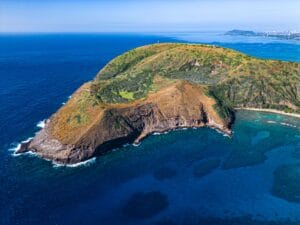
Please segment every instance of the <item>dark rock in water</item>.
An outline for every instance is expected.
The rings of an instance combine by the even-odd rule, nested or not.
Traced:
[[[271,191],[273,195],[284,199],[291,202],[295,202],[299,203],[300,201],[300,163],[296,163],[298,164],[294,164],[284,165],[277,168],[274,173],[274,179],[273,184],[272,191]]]
[[[210,159],[200,164],[195,166],[193,170],[193,173],[195,177],[201,177],[205,176],[210,173],[214,170],[219,167],[220,163],[220,160],[216,159]]]
[[[29,151],[29,146],[31,142],[32,141],[27,141],[29,142],[22,142],[20,148],[15,152],[17,153],[15,154],[24,153],[28,151]]]
[[[151,192],[138,192],[132,195],[131,197],[122,209],[122,213],[128,217],[144,219],[142,218],[149,218],[161,212],[168,207],[169,203],[168,202],[167,196],[162,193],[158,191],[155,191]]]
[[[154,177],[158,180],[163,180],[174,177],[176,175],[176,171],[174,169],[167,167],[162,167],[160,168],[153,173]]]

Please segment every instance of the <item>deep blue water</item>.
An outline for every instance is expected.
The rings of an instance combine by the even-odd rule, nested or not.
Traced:
[[[149,35],[127,34],[37,34],[31,35],[0,35],[0,206],[0,224],[160,224],[285,224],[300,224],[300,119],[270,114],[244,111],[237,114],[233,137],[229,138],[211,129],[192,129],[176,131],[167,134],[149,137],[138,147],[128,146],[78,167],[58,167],[49,162],[32,155],[15,156],[9,150],[19,142],[31,136],[38,130],[36,126],[37,122],[48,117],[59,108],[82,83],[91,79],[109,60],[127,50],[141,45],[159,42],[186,41],[217,44],[244,52],[257,57],[296,61],[300,61],[300,43],[275,40],[261,39],[249,40],[204,34],[171,34]]]

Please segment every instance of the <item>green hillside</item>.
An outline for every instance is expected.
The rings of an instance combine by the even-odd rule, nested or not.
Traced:
[[[220,47],[205,45],[173,44],[155,44],[134,49],[116,58],[109,63],[101,70],[92,83],[91,92],[96,101],[103,103],[124,103],[129,102],[146,97],[149,92],[158,91],[160,88],[154,80],[159,77],[162,83],[178,79],[200,84],[207,87],[207,94],[214,97],[220,105],[235,107],[254,107],[278,109],[290,112],[300,112],[299,108],[300,104],[300,64],[296,63],[258,59],[236,51]]]

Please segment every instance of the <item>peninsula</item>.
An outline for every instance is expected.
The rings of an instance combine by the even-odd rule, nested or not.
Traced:
[[[278,110],[293,113],[300,113],[300,63],[258,59],[236,51],[216,46],[188,44],[165,43],[140,47],[127,52],[108,63],[97,75],[93,80],[84,84],[72,95],[71,99],[47,120],[44,128],[38,132],[30,142],[23,144],[17,153],[31,151],[36,153],[42,157],[59,163],[70,164],[86,160],[92,157],[104,154],[127,143],[138,143],[147,136],[155,132],[162,132],[180,128],[195,127],[212,127],[230,135],[234,117],[234,108],[254,108]]]
[[[289,31],[283,32],[276,31],[268,32],[257,32],[249,30],[241,30],[233,29],[235,30],[231,30],[225,33],[225,35],[235,36],[239,36],[258,37],[269,37],[281,39],[292,40],[300,40],[300,33],[298,32],[293,32]]]

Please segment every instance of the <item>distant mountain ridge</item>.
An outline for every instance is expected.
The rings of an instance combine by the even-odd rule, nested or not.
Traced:
[[[225,33],[225,35],[238,36],[255,36],[272,37],[282,39],[296,40],[300,40],[300,32],[290,32],[292,31],[280,32],[275,31],[269,32],[257,32],[249,30],[245,30],[233,29],[235,30],[231,30]]]

